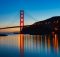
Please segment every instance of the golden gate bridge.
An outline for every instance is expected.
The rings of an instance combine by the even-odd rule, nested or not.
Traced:
[[[1,28],[0,29],[0,30],[13,28],[18,28],[22,29],[24,27],[29,25],[24,25],[24,10],[20,10],[20,26],[10,26],[9,28],[9,26]],[[38,21],[36,19],[31,16],[31,15],[27,13],[28,16],[35,21]]]

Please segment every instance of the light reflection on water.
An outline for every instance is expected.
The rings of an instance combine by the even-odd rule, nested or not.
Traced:
[[[59,48],[60,48],[59,44],[60,38],[59,40],[60,36],[56,34],[52,35],[32,35],[26,34],[28,35],[19,34],[21,35],[16,35],[10,36],[0,37],[0,57],[37,57],[37,56],[40,57],[54,57],[52,56],[56,57],[60,57],[60,56],[59,53],[60,55]],[[23,56],[23,55],[24,55],[25,56]]]

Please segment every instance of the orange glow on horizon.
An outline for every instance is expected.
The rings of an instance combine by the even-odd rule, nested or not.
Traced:
[[[0,34],[2,32],[16,32],[20,31],[20,28],[12,28],[8,29],[4,29],[0,30]]]

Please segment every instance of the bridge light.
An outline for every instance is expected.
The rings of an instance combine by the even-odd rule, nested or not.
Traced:
[[[24,14],[22,11],[21,14]]]
[[[23,15],[20,16],[23,18]]]
[[[20,20],[23,21],[23,19]]]

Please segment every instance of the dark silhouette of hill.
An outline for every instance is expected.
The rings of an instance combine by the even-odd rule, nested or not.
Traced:
[[[45,20],[37,22],[31,25],[27,26],[22,29],[21,33],[26,34],[48,34],[49,33],[50,35],[51,32],[60,33],[60,16],[55,16],[50,18],[49,18]]]

